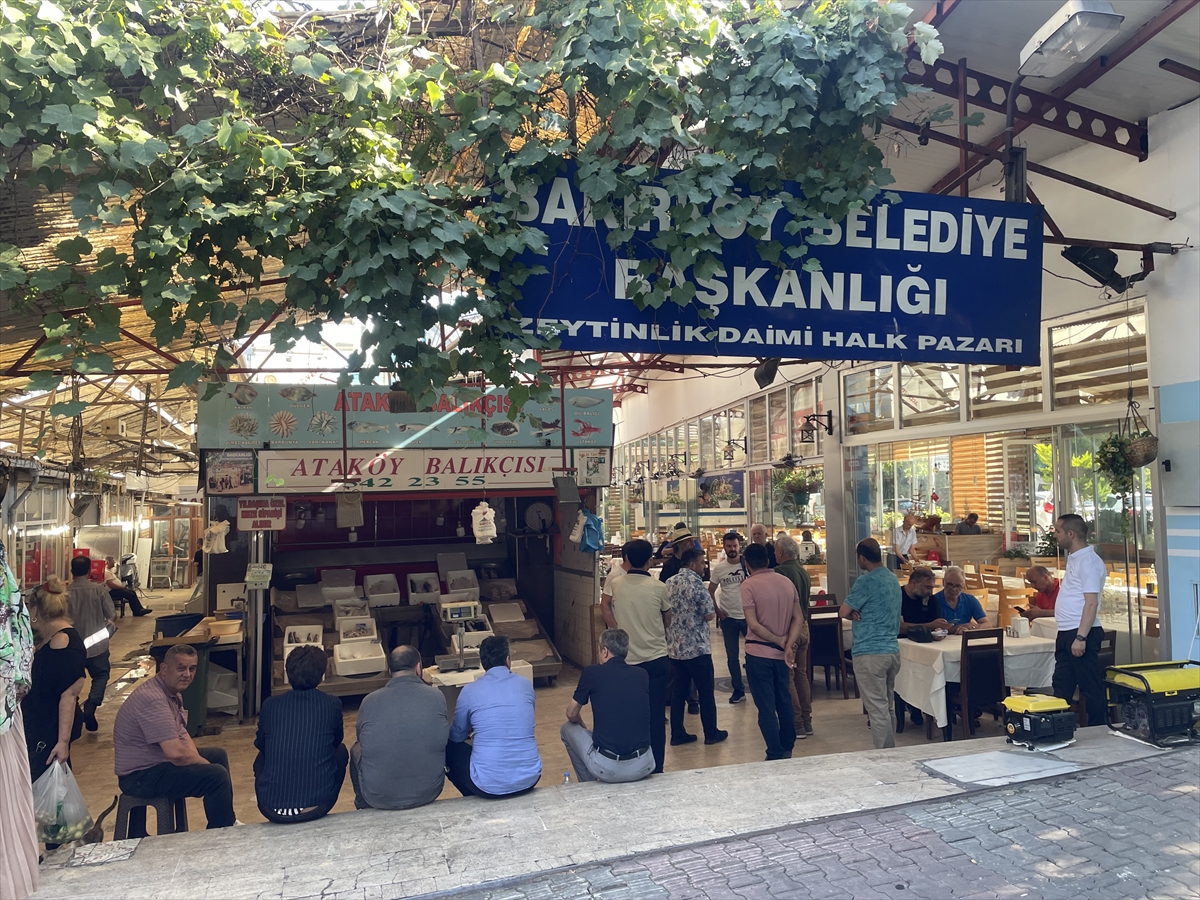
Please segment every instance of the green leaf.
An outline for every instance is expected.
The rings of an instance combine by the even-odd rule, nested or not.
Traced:
[[[79,263],[82,257],[91,253],[93,248],[91,243],[81,235],[58,243],[55,249],[55,256],[64,262],[74,265]]]
[[[80,400],[78,401],[62,401],[54,403],[49,409],[51,416],[58,417],[73,417],[81,414],[88,406],[88,402]]]
[[[197,382],[204,373],[204,366],[198,362],[188,361],[177,366],[169,375],[166,387],[167,391]]]
[[[85,104],[75,104],[71,106],[64,104],[53,104],[45,107],[41,115],[41,123],[56,126],[64,134],[78,134],[82,132],[85,125],[96,122],[98,117],[96,108]]]
[[[292,154],[287,150],[281,147],[275,146],[268,146],[263,148],[262,153],[263,162],[268,166],[282,170],[292,161]]]
[[[26,393],[35,392],[48,392],[53,390],[61,384],[64,377],[53,371],[41,370],[33,373],[24,389]]]
[[[964,117],[960,117],[959,123],[968,127],[977,127],[984,124],[985,116],[981,110]]]
[[[75,357],[72,361],[72,368],[81,374],[107,373],[112,374],[114,370],[113,358],[108,354],[97,352]]]

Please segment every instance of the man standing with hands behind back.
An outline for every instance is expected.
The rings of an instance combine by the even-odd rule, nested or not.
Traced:
[[[1107,705],[1098,653],[1103,639],[1103,630],[1099,623],[1099,601],[1107,576],[1106,566],[1087,542],[1088,527],[1083,518],[1075,514],[1066,514],[1057,519],[1054,530],[1058,545],[1068,553],[1066,567],[1055,604],[1055,618],[1059,629],[1056,641],[1055,664],[1052,685],[1054,696],[1071,702],[1077,686],[1086,704],[1089,726],[1107,724]]]

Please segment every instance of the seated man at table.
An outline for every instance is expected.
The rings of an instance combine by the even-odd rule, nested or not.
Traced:
[[[535,698],[532,682],[510,671],[509,638],[499,635],[485,638],[479,649],[484,676],[464,686],[457,702],[446,751],[447,776],[462,795],[498,799],[525,793],[536,785],[541,775],[542,765],[535,738]],[[473,733],[473,742],[466,741]]]
[[[198,663],[197,650],[189,644],[175,644],[168,649],[156,675],[145,680],[129,694],[117,713],[113,727],[114,767],[122,793],[144,798],[202,797],[209,829],[234,826],[233,793],[226,750],[214,747],[197,748],[187,730],[187,716],[181,696],[194,680]],[[131,838],[145,836],[145,808],[131,811],[129,834]]]
[[[965,576],[962,569],[956,566],[950,566],[945,569],[943,580],[944,589],[935,596],[940,609],[941,618],[948,623],[950,633],[955,634],[988,626],[989,622],[985,611],[977,597],[965,592]]]
[[[978,514],[972,512],[967,515],[965,519],[959,522],[955,527],[954,533],[957,535],[981,535],[982,529],[978,522]]]
[[[142,605],[135,591],[131,590],[118,576],[116,559],[112,556],[106,556],[106,565],[104,587],[108,590],[114,605],[121,604],[120,616],[124,618],[124,604],[128,603],[135,617],[141,617],[153,612],[153,609]]]
[[[934,598],[935,578],[932,570],[924,566],[914,567],[906,585],[902,586],[900,636],[906,636],[909,625],[920,625],[930,629],[941,628],[949,630],[951,624],[942,617],[938,601]],[[897,725],[896,732],[904,732],[904,717],[906,708],[910,711],[912,724],[923,725],[923,715],[919,708],[907,705],[897,693],[894,698]]]
[[[259,810],[268,821],[284,824],[312,821],[327,814],[337,801],[346,773],[348,752],[343,742],[344,731],[341,700],[317,690],[326,673],[328,661],[323,648],[318,646],[301,646],[290,653],[284,665],[291,691],[267,699],[262,706],[254,745],[260,751],[254,762],[255,790]]]
[[[1046,567],[1038,565],[1028,568],[1025,574],[1025,581],[1036,591],[1027,608],[1021,610],[1021,615],[1031,621],[1036,618],[1043,617],[1053,617],[1055,613],[1055,606],[1059,590],[1060,582]]]
[[[357,741],[350,751],[350,772],[357,809],[410,809],[433,802],[441,794],[444,785],[446,746],[449,733],[446,697],[438,688],[426,684],[421,677],[422,668],[420,652],[412,646],[401,645],[389,652],[388,665],[391,677],[387,684],[367,695],[361,702],[356,723]]]
[[[560,733],[578,780],[622,783],[640,780],[653,773],[655,762],[650,742],[649,676],[643,668],[625,664],[629,648],[629,635],[621,629],[606,629],[599,638],[599,664],[585,667],[566,713],[567,719]],[[582,707],[591,701],[593,728],[590,732],[584,724],[581,714]]]

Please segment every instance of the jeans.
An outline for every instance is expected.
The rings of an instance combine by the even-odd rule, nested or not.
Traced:
[[[236,821],[232,803],[233,793],[226,750],[218,748],[200,748],[198,752],[207,762],[200,764],[179,766],[166,762],[118,778],[119,789],[124,793],[143,798],[166,797],[202,797],[209,829],[232,826]],[[146,837],[145,809],[130,811],[129,837]]]
[[[263,804],[261,798],[257,799],[258,810],[268,821],[279,824],[292,824],[312,821],[326,815],[336,803],[343,783],[349,757],[349,753],[344,744],[339,744],[336,753],[341,778],[338,782],[338,786],[329,797],[314,806],[303,808],[294,808],[286,810],[273,809]],[[261,770],[263,757],[261,753],[256,757],[253,768],[257,779]]]
[[[686,660],[670,659],[669,663],[672,674],[672,688],[670,722],[672,737],[679,737],[685,733],[684,710],[689,691],[689,686],[694,684],[698,697],[702,727],[706,738],[715,737],[718,730],[714,690],[714,670],[711,653]]]
[[[662,773],[665,753],[666,735],[666,722],[664,712],[666,700],[666,689],[669,667],[669,662],[667,656],[636,664],[649,674],[650,733],[650,743],[655,761],[654,773]]]
[[[1089,631],[1083,655],[1079,657],[1073,656],[1070,651],[1079,629],[1060,630],[1056,638],[1055,657],[1055,667],[1052,679],[1053,695],[1072,703],[1077,687],[1085,703],[1089,727],[1107,724],[1107,701],[1098,654],[1103,638],[1103,627],[1095,626]]]
[[[875,749],[895,747],[895,724],[893,719],[892,704],[895,691],[895,679],[900,667],[900,654],[872,654],[853,657],[854,670],[863,704],[866,708]]]
[[[640,780],[653,773],[654,759],[652,752],[646,752],[635,758],[623,760],[614,760],[601,754],[594,744],[592,734],[584,726],[568,721],[560,728],[560,735],[579,782],[598,781],[605,783],[626,783]]]
[[[727,661],[732,686],[734,693],[745,693],[745,688],[742,677],[740,638],[747,636],[747,625],[745,619],[737,619],[727,616],[720,623],[726,651]]]
[[[102,705],[111,670],[109,650],[106,649],[101,653],[86,659],[85,664],[85,669],[91,677],[91,681],[88,694],[84,704],[84,715],[91,715],[95,709]]]
[[[794,716],[788,685],[791,678],[790,670],[782,660],[769,659],[748,654],[746,658],[746,671],[751,693],[758,711],[758,724],[766,744],[767,760],[790,758],[796,739]]]
[[[465,741],[459,742],[451,741],[447,743],[446,754],[447,776],[463,797],[476,796],[488,799],[500,799],[522,795],[532,790],[536,784],[524,789],[505,794],[494,794],[484,791],[474,784],[470,771],[470,764],[472,745]]]

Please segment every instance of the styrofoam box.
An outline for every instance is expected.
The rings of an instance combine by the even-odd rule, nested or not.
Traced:
[[[523,660],[515,659],[510,661],[510,667],[512,672],[526,678],[532,683],[534,677],[532,664]]]
[[[401,597],[398,583],[395,575],[389,573],[385,574],[369,575],[364,576],[363,589],[370,607],[389,606],[399,605]]]
[[[334,649],[334,667],[338,675],[374,674],[384,671],[387,667],[386,656],[379,641],[354,641],[336,645]]]
[[[289,683],[287,678],[286,669],[286,663],[288,655],[297,648],[303,646],[317,646],[324,654],[324,648],[322,643],[311,644],[303,643],[301,644],[293,644],[289,645],[285,644],[283,654],[283,659],[284,663],[283,670],[283,679],[285,684]]]
[[[480,596],[479,582],[473,570],[466,569],[447,572],[446,585],[449,594],[461,594],[468,593],[472,595],[468,599],[479,600]]]
[[[296,602],[298,608],[319,608],[327,605],[329,601],[320,585],[310,584],[298,584],[296,588]]]
[[[467,562],[465,553],[461,552],[452,552],[450,553],[440,553],[436,554],[436,558],[439,577],[444,581],[451,572],[467,569]]]
[[[369,615],[369,605],[365,597],[363,598],[355,597],[353,598],[341,598],[334,601],[334,615],[336,619]]]
[[[463,637],[463,645],[468,648],[478,648],[486,638],[494,636],[493,632],[490,627],[486,630],[469,630],[464,632]],[[459,636],[456,630],[451,636],[451,653],[457,653],[459,649]]]
[[[432,602],[440,592],[440,584],[438,574],[434,572],[422,572],[420,573],[411,573],[406,576],[407,590],[410,605],[425,602]]]
[[[378,640],[378,633],[374,618],[370,616],[342,618],[337,620],[337,628],[338,638],[340,643],[368,640]]]
[[[319,624],[311,624],[307,625],[290,625],[285,630],[284,641],[285,651],[287,647],[308,644],[322,645],[323,627]]]
[[[320,586],[326,597],[330,601],[340,598],[347,598],[356,596],[355,586],[356,574],[353,569],[327,569],[322,572]]]

